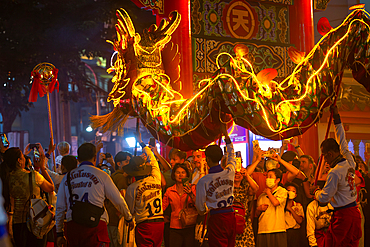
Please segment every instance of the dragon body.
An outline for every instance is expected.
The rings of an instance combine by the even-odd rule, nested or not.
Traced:
[[[284,79],[275,80],[277,73],[275,69],[266,69],[255,75],[253,68],[252,60],[247,47],[241,44],[235,46],[233,55],[226,53],[219,54],[216,62],[219,69],[213,76],[198,83],[198,90],[193,97],[186,99],[179,93],[181,86],[179,79],[179,65],[180,55],[177,51],[177,46],[170,42],[171,36],[181,20],[180,16],[176,11],[170,14],[169,21],[163,20],[158,27],[153,25],[141,35],[137,34],[127,13],[122,9],[117,12],[117,41],[111,42],[118,53],[116,63],[108,70],[115,73],[113,80],[114,86],[108,98],[116,106],[112,112],[104,116],[95,116],[91,118],[94,127],[100,127],[102,131],[122,130],[126,119],[130,116],[138,117],[155,138],[166,144],[184,151],[201,148],[220,138],[220,124],[234,122],[238,125],[249,129],[254,133],[275,140],[279,140],[302,134],[319,120],[323,109],[333,103],[345,68],[351,69],[355,79],[370,91],[369,61],[370,57],[370,21],[366,12],[360,9],[352,12],[341,25],[328,31],[314,48],[306,56],[292,48],[290,52],[291,59],[297,64],[292,74]]]

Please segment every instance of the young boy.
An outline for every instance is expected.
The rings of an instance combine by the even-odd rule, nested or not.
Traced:
[[[298,185],[297,185],[293,183],[287,183],[285,186],[288,192],[288,198],[285,213],[285,218],[287,233],[287,243],[288,247],[298,246],[297,245],[297,243],[300,243],[300,231],[299,233],[300,225],[304,218],[304,212],[303,208],[301,204],[294,201],[294,197],[295,199],[297,197],[297,193]]]
[[[322,247],[324,246],[324,236],[330,224],[331,217],[332,213],[328,213],[328,210],[334,210],[330,203],[325,206],[319,204],[317,200],[313,200],[308,206],[306,211],[307,223],[307,236],[310,246],[313,247],[315,246]]]

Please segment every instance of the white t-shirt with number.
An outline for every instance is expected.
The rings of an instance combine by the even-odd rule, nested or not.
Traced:
[[[152,152],[149,147],[145,147],[143,150],[147,157],[147,162],[149,162],[152,167],[151,175],[147,177],[134,182],[127,189],[125,198],[129,207],[131,214],[135,214],[135,221],[137,224],[146,220],[161,219],[163,218],[162,199],[161,176],[157,160]]]
[[[235,167],[236,163],[234,150],[232,142],[231,144],[227,144],[227,165],[223,171],[218,172],[214,173],[210,173],[199,180],[196,187],[196,201],[195,205],[200,213],[204,213],[206,210],[205,204],[210,209],[215,209],[227,207],[232,206],[234,197],[233,194],[233,188],[235,173]]]
[[[70,172],[70,181],[72,189],[72,196],[73,200],[88,202],[99,207],[103,207],[105,198],[109,199],[118,210],[123,215],[126,220],[131,220],[132,216],[124,199],[108,174],[89,163],[84,165],[83,163],[78,168],[74,169]],[[56,229],[58,233],[63,231],[64,215],[66,210],[66,216],[67,222],[72,220],[72,214],[69,191],[67,183],[67,175],[65,175],[59,187],[56,208]],[[100,219],[108,223],[109,219],[106,209]]]

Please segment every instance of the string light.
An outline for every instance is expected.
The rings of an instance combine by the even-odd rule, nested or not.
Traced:
[[[161,49],[170,39],[170,35],[150,47],[140,45],[141,37],[135,33],[131,20],[126,12],[120,13],[122,20],[118,19],[117,31],[118,41],[112,43],[118,52],[117,60],[109,71],[116,71],[113,81],[115,84],[108,101],[113,100],[114,106],[118,107],[121,97],[125,96],[125,90],[131,90],[126,88],[130,84],[130,79],[123,79],[128,74],[125,61],[119,49],[126,49],[127,34],[134,38],[134,52],[139,61],[144,67],[138,69],[138,76],[132,84],[132,95],[137,104],[145,107],[150,114],[153,122],[156,118],[167,131],[179,124],[188,116],[189,107],[200,97],[205,96],[205,92],[216,84],[223,93],[226,89],[223,82],[227,81],[232,84],[243,101],[239,100],[243,106],[248,102],[254,103],[257,109],[261,110],[261,116],[271,132],[280,134],[293,128],[299,128],[308,127],[315,123],[315,119],[305,126],[289,127],[292,115],[301,110],[301,103],[308,95],[321,90],[322,84],[320,77],[323,70],[329,66],[329,60],[335,53],[343,40],[348,37],[356,23],[364,24],[369,31],[369,25],[361,19],[354,19],[348,24],[347,21],[361,11],[368,15],[364,9],[358,9],[349,15],[341,25],[329,31],[314,47],[306,57],[295,60],[299,62],[290,75],[280,82],[274,80],[264,81],[255,74],[253,66],[243,55],[237,54],[237,58],[226,52],[219,53],[215,62],[220,73],[214,77],[200,80],[198,84],[199,91],[192,97],[185,100],[182,95],[171,87],[170,79],[162,67]],[[310,62],[324,40],[330,35],[346,25],[348,25],[345,34],[340,38],[327,50],[323,60],[318,68],[314,69]],[[225,64],[221,65],[220,58],[227,55],[231,68],[247,76],[242,82],[256,85],[254,90],[241,89],[239,81],[231,73],[221,72]],[[307,66],[311,66],[311,71],[303,89],[298,78],[303,68],[307,69]],[[282,92],[292,86],[297,92],[297,97],[290,99],[285,99]],[[282,100],[273,105],[266,106],[263,99],[271,99],[274,95],[280,95]],[[177,27],[180,18],[176,18],[174,23],[164,34],[171,34]],[[333,93],[324,99],[318,110],[321,111],[326,102],[335,93],[333,89]],[[270,119],[269,111],[275,115],[273,124]],[[120,92],[120,97],[114,96],[112,92]],[[331,75],[334,82],[337,75]],[[118,85],[124,80],[123,86]]]

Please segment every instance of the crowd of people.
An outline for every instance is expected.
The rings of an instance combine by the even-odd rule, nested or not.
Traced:
[[[32,246],[45,247],[48,241],[55,242],[55,246],[110,246],[114,247],[129,246],[177,247],[210,246],[256,246],[260,247],[315,246],[370,246],[370,211],[367,203],[369,196],[370,176],[367,165],[360,156],[355,156],[349,151],[342,124],[337,109],[333,107],[336,138],[325,139],[320,146],[324,164],[320,170],[312,157],[301,149],[297,138],[293,138],[293,150],[288,150],[288,142],[284,141],[280,153],[263,151],[254,143],[253,161],[246,165],[235,153],[225,125],[220,130],[225,139],[226,147],[225,154],[218,145],[211,145],[202,150],[195,150],[189,155],[177,149],[171,149],[168,161],[157,151],[157,147],[143,143],[139,132],[136,137],[142,148],[142,155],[134,156],[130,153],[121,151],[114,155],[99,152],[103,144],[84,143],[78,148],[77,157],[70,155],[70,144],[61,141],[57,146],[50,144],[47,153],[40,144],[28,145],[23,152],[17,147],[6,147],[0,142],[1,154],[0,176],[3,184],[0,202],[4,201],[4,208],[0,212],[0,243],[10,247],[10,238],[15,247]],[[29,225],[29,211],[31,198],[45,199],[55,213],[55,227],[41,237],[36,237]],[[56,170],[49,169],[48,161],[56,147],[59,154],[56,158]],[[28,157],[34,151],[33,160]]]

